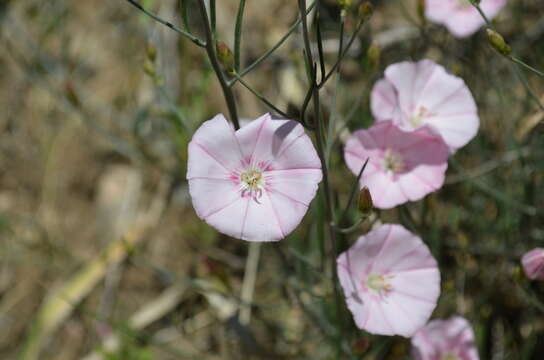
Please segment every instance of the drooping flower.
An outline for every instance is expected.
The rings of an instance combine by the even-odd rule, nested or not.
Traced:
[[[344,153],[347,165],[354,174],[358,174],[365,161],[369,159],[368,164],[360,179],[360,188],[368,186],[375,208],[387,209],[409,201],[415,201],[440,188],[443,184],[447,167],[448,149],[441,137],[435,134],[427,127],[422,127],[412,132],[404,132],[389,120],[377,123],[367,130],[358,130],[347,140]]]
[[[302,219],[314,197],[322,177],[321,164],[311,141],[300,124],[291,120],[272,119],[268,113],[235,131],[222,115],[218,115],[212,119],[203,123],[194,135],[189,145],[187,178],[189,182],[189,190],[197,215],[219,231],[230,236],[250,241],[276,241],[282,239],[295,229]]]
[[[526,275],[529,279],[534,280],[544,280],[544,248],[536,248],[523,255],[522,260],[522,264]]]
[[[337,273],[346,298],[347,305],[353,315],[357,326],[371,333],[385,335],[400,335],[409,338],[426,323],[435,307],[440,293],[440,274],[435,260],[422,240],[398,224],[383,225],[360,237],[352,247],[337,258]]]
[[[430,127],[442,137],[452,152],[468,143],[477,133],[479,126],[479,119],[475,102],[470,91],[463,80],[446,72],[444,68],[430,60],[422,60],[418,62],[402,62],[388,66],[385,72],[385,77],[377,82],[371,91],[371,109],[375,119],[379,121],[390,120],[406,131],[411,131],[426,125]]]
[[[431,21],[446,26],[453,35],[458,38],[468,37],[474,33],[485,24],[485,20],[474,6],[470,2],[470,0],[426,0],[426,9],[425,13],[427,18]],[[506,4],[506,0],[481,0],[480,7],[488,19],[495,17],[498,13]]]
[[[443,320],[434,320],[430,322],[416,333],[412,339],[413,355],[416,360],[478,360],[479,356],[474,341],[474,334],[471,326],[467,320],[458,316]]]

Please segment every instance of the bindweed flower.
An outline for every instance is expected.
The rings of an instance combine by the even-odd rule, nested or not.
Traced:
[[[425,244],[419,238],[398,224],[383,225],[360,237],[352,247],[337,258],[337,273],[346,298],[347,304],[358,327],[374,334],[410,337],[427,322],[436,305],[440,292],[440,275],[436,261]]]
[[[446,72],[444,68],[430,60],[422,60],[418,62],[403,62],[391,65],[385,70],[385,78],[378,81],[373,88],[371,95],[371,110],[377,121],[391,120],[404,130],[409,131],[428,125],[442,137],[452,152],[465,145],[476,135],[479,125],[479,119],[475,102],[470,91],[463,80]]]
[[[434,320],[430,322],[416,333],[412,339],[413,355],[416,360],[478,360],[479,358],[474,341],[474,333],[468,321],[462,317],[457,316],[444,320]]]
[[[374,206],[381,209],[387,209],[409,201],[415,201],[438,189],[443,185],[447,168],[448,148],[440,137],[426,127],[419,128],[412,132],[404,132],[389,120],[377,123],[368,129],[355,131],[346,143],[344,154],[347,165],[354,174],[358,173],[368,157],[368,164],[360,179],[360,188],[367,186],[371,194]]]
[[[321,164],[311,141],[304,131],[302,126],[295,121],[272,119],[268,113],[235,131],[221,114],[203,123],[194,135],[188,149],[188,167],[187,176],[191,198],[197,215],[219,231],[230,236],[250,241],[276,241],[282,239],[295,229],[305,214],[311,201],[314,197],[322,177]]]
[[[462,38],[470,36],[485,24],[485,20],[478,11],[471,3],[470,0],[426,0],[425,13],[427,18],[431,21],[446,26],[453,35],[458,38]],[[481,0],[479,6],[488,19],[495,17],[498,13],[506,4],[507,0]]]
[[[544,248],[536,248],[523,255],[521,262],[523,266],[524,271],[527,277],[532,280],[544,280]]]

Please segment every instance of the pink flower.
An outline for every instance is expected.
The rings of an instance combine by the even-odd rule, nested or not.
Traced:
[[[189,145],[187,178],[189,182],[189,190],[197,215],[219,231],[230,236],[250,241],[276,241],[282,239],[295,229],[302,219],[314,197],[322,177],[321,164],[311,141],[304,131],[301,125],[291,120],[277,120],[266,114],[256,120],[251,122],[236,132],[221,114],[203,123],[194,135]]]
[[[371,109],[376,120],[393,120],[398,126],[407,131],[411,131],[427,125],[443,137],[451,152],[465,145],[476,135],[479,125],[479,119],[476,105],[470,91],[462,79],[447,73],[443,67],[430,60],[422,60],[418,62],[403,62],[391,65],[385,70],[385,78],[378,81],[373,88],[371,95]]]
[[[350,249],[339,256],[337,260],[337,270],[339,279],[345,295],[348,307],[352,313],[357,326],[371,333],[385,335],[400,335],[409,338],[426,323],[435,307],[440,293],[440,275],[436,261],[425,244],[416,236],[397,224],[383,225],[360,237]]]
[[[485,21],[481,15],[469,0],[426,0],[426,17],[431,21],[436,23],[445,25],[448,29],[455,37],[460,38],[466,37],[471,35],[484,25]],[[489,20],[496,16],[501,9],[506,5],[506,0],[481,0],[480,7]]]
[[[544,280],[544,248],[536,248],[523,255],[522,260],[522,264],[526,275],[529,279],[534,280]]]
[[[434,320],[430,322],[416,333],[412,339],[413,352],[415,360],[478,360],[479,358],[474,342],[474,333],[468,321],[461,317],[457,316],[446,320]]]
[[[347,165],[354,174],[358,174],[365,161],[369,159],[368,164],[360,180],[360,187],[367,186],[370,191],[375,208],[387,209],[409,201],[415,201],[440,188],[443,184],[447,167],[448,150],[442,139],[426,127],[419,128],[412,132],[404,132],[389,120],[377,123],[367,130],[359,130],[353,133],[346,143],[344,155]]]

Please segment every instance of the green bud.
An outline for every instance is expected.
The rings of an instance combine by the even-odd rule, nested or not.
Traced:
[[[369,20],[373,13],[373,7],[371,3],[367,1],[364,1],[359,7],[359,16],[362,21],[364,21]]]
[[[417,3],[417,12],[418,16],[422,23],[422,24],[426,24],[427,19],[426,21],[425,11],[426,7],[425,0],[418,0]]]
[[[156,58],[157,54],[157,50],[153,43],[149,43],[146,50],[147,56],[148,59],[152,62],[154,62]]]
[[[234,57],[232,52],[228,46],[224,42],[220,41],[216,41],[216,50],[219,62],[220,62],[224,69],[228,74],[232,74],[234,71]]]
[[[144,64],[143,69],[145,73],[152,77],[155,77],[156,74],[154,65],[151,61],[147,60],[146,60]]]
[[[501,54],[505,56],[509,56],[512,52],[512,48],[507,44],[502,36],[497,32],[493,30],[488,28],[487,30],[488,40],[492,47],[496,50]]]
[[[339,6],[342,10],[346,10],[350,8],[352,5],[352,0],[338,0],[338,4]]]
[[[364,215],[368,215],[372,212],[373,208],[373,203],[371,195],[369,190],[366,186],[360,190],[358,200],[358,208],[360,212]]]

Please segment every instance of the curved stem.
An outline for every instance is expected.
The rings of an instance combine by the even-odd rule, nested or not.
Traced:
[[[199,0],[198,3],[201,16],[204,26],[206,37],[206,49],[209,59],[219,81],[227,104],[231,120],[236,130],[240,128],[234,95],[231,89],[226,82],[224,74],[219,63],[215,49],[215,43],[211,29],[205,5],[204,0]]]
[[[161,24],[166,26],[181,35],[187,38],[197,45],[201,47],[206,46],[206,43],[196,37],[185,31],[177,27],[171,23],[160,18],[158,16],[147,10],[141,5],[137,2],[133,0],[126,0],[132,5],[154,20]]]

